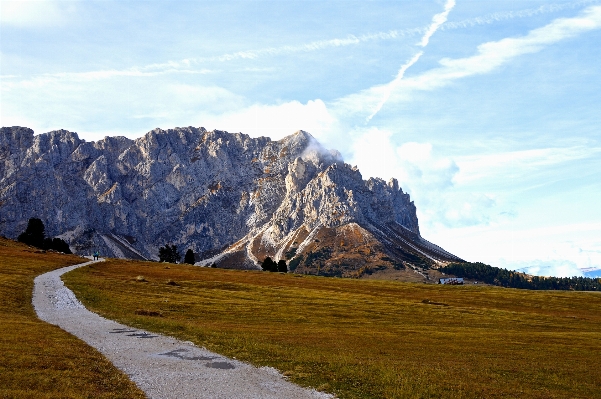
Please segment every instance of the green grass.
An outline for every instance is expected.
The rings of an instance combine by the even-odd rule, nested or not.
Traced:
[[[226,355],[255,364],[274,366],[296,383],[334,393],[344,398],[601,398],[601,297],[598,293],[533,291],[471,286],[447,286],[315,277],[248,271],[238,271],[115,260],[72,271],[63,280],[89,308],[105,316],[136,327],[172,335]]]
[[[33,279],[38,275],[65,266],[83,262],[81,258],[75,256],[52,253],[35,253],[35,249],[1,238],[0,240],[0,398],[144,398],[144,394],[123,374],[98,352],[73,336],[57,327],[44,322],[38,319],[31,304]]]

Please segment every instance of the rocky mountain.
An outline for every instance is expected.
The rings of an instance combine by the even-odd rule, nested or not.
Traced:
[[[338,152],[325,150],[308,132],[300,131],[276,142],[264,137],[252,138],[244,134],[197,128],[156,129],[135,140],[119,137],[107,137],[96,142],[81,140],[76,133],[60,130],[34,136],[31,128],[5,127],[0,130],[0,234],[14,238],[24,230],[29,218],[38,217],[44,222],[48,235],[57,236],[68,242],[74,252],[84,254],[97,250],[108,256],[143,259],[157,259],[159,245],[174,244],[183,251],[191,247],[197,255],[198,264],[234,268],[256,268],[266,256],[289,261],[290,269],[300,273],[318,273],[322,275],[358,276],[374,269],[403,269],[409,267],[427,267],[433,264],[460,259],[420,237],[415,205],[392,178],[389,182],[372,178],[364,180],[358,169],[343,162]]]

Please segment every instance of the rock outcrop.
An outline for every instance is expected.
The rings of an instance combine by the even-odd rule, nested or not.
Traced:
[[[194,128],[156,129],[135,140],[119,137],[108,137],[96,142],[85,142],[75,133],[63,130],[36,135],[28,128],[14,127],[0,130],[0,233],[13,238],[24,230],[30,217],[42,218],[48,234],[65,239],[76,253],[89,253],[96,249],[108,256],[156,260],[159,246],[175,243],[182,251],[192,247],[200,264],[253,269],[267,256],[288,261],[295,272],[348,276],[359,275],[371,267],[402,268],[408,265],[426,265],[458,258],[421,238],[414,204],[393,179],[387,182],[380,179],[363,180],[359,170],[344,163],[337,152],[326,151],[308,132],[300,131],[276,142],[264,137],[252,138],[244,134]]]

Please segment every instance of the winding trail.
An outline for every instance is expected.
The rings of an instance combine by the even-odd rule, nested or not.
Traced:
[[[149,398],[190,398],[231,399],[235,398],[296,399],[325,399],[334,397],[317,391],[302,388],[285,380],[276,369],[265,367],[259,368],[200,348],[191,343],[133,328],[102,317],[88,310],[78,301],[73,292],[64,286],[61,275],[77,268],[99,262],[92,261],[59,269],[35,277],[32,303],[38,316],[42,320],[55,325],[76,336],[98,350],[144,391]]]

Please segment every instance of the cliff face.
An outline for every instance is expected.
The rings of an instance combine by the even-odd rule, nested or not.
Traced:
[[[201,263],[229,267],[254,267],[267,256],[288,260],[297,271],[351,276],[376,261],[382,267],[400,267],[404,264],[458,259],[420,237],[415,207],[393,178],[388,182],[378,179],[363,180],[359,171],[341,161],[339,154],[325,151],[310,134],[300,131],[279,141],[199,128],[156,129],[136,140],[119,137],[108,137],[96,142],[81,141],[75,133],[62,130],[34,136],[31,129],[14,127],[0,130],[0,233],[13,238],[23,231],[30,217],[42,218],[48,235],[64,238],[76,253],[89,253],[96,249],[107,256],[156,259],[159,246],[172,243],[182,250],[192,247]]]

